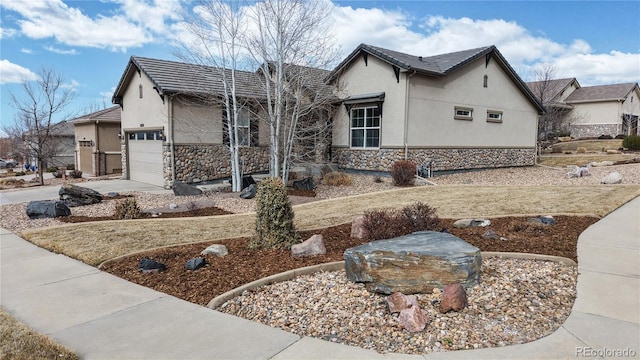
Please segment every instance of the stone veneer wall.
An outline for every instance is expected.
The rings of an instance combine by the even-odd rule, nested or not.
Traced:
[[[175,145],[175,154],[176,180],[188,183],[195,183],[229,177],[231,176],[231,164],[228,151],[224,145],[218,144],[213,145]],[[269,171],[269,151],[268,147],[244,147],[240,149],[240,165],[244,173],[248,174]],[[164,166],[165,170],[165,183],[171,183],[171,160],[170,147],[166,145],[163,149],[165,162]]]
[[[535,166],[536,152],[535,148],[409,148],[408,160],[421,164],[427,158],[432,159],[432,170],[437,171],[471,169],[507,167],[518,166]],[[346,148],[333,148],[334,161],[342,168],[378,171],[390,171],[392,163],[397,160],[404,160],[404,149],[355,150]]]
[[[620,129],[618,124],[598,124],[594,125],[570,125],[571,136],[576,139],[583,138],[589,138],[598,137],[602,135],[609,135],[615,138],[619,133]]]
[[[122,173],[121,179],[128,179],[127,155],[127,150],[126,143],[124,135],[120,140],[121,150]]]

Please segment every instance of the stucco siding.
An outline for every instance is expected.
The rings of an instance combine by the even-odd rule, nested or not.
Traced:
[[[222,109],[217,106],[207,106],[199,105],[175,99],[173,102],[173,113],[174,141],[178,144],[193,144],[197,143],[204,144],[221,144],[223,139],[222,134]]]
[[[640,115],[640,91],[633,91],[625,100],[622,104],[621,109],[622,113],[625,114]]]
[[[101,152],[110,151],[120,151],[120,140],[118,134],[120,131],[120,123],[106,123],[102,122],[98,124],[98,139],[99,141],[98,148]]]
[[[535,147],[535,138],[537,123],[537,111],[495,61],[491,60],[485,69],[485,59],[482,58],[455,73],[442,78],[415,76],[410,78],[409,109],[408,146],[451,147]],[[456,106],[472,109],[472,120],[454,119]],[[487,122],[487,110],[502,112],[502,122]],[[484,87],[484,78],[487,74],[487,88]]]
[[[360,95],[381,92],[385,92],[385,96],[381,118],[381,130],[380,141],[381,147],[390,146],[401,146],[403,142],[403,136],[404,132],[402,126],[397,126],[403,124],[405,111],[405,92],[406,80],[405,75],[401,73],[399,84],[391,65],[369,55],[367,65],[362,57],[353,62],[340,77],[339,86],[341,97]],[[333,127],[333,145],[338,146],[350,146],[350,132],[349,115],[344,105],[342,105],[338,108]]]
[[[620,103],[616,101],[609,101],[607,102],[599,102],[578,104],[574,104],[574,120],[572,125],[588,125],[611,124],[621,123],[621,115],[622,115]]]
[[[125,91],[123,96],[121,118],[122,129],[155,128],[162,128],[166,129],[168,122],[168,101],[163,102],[158,93],[153,89],[154,85],[144,73],[140,73],[140,75],[136,74],[132,77],[131,81]],[[142,85],[142,99],[139,95],[139,85]]]

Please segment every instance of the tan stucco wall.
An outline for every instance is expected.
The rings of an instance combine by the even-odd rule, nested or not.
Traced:
[[[123,129],[136,129],[141,128],[141,123],[143,128],[163,128],[167,131],[168,107],[169,101],[163,102],[161,98],[153,88],[153,84],[143,72],[134,74],[130,82],[123,95],[123,105],[121,115],[121,123]],[[143,98],[139,98],[139,86],[141,83],[143,87]]]
[[[176,144],[193,144],[197,143],[208,144],[218,144],[222,143],[222,108],[215,106],[205,106],[183,101],[177,98],[173,100],[174,138]]]
[[[120,131],[120,123],[106,123],[102,122],[98,124],[99,140],[98,149],[103,152],[108,151],[120,151],[120,138],[117,136]]]
[[[409,76],[409,93],[407,143],[408,147],[535,147],[538,112],[493,58],[486,69],[484,56],[466,67],[443,78],[428,77],[420,75]],[[382,116],[381,147],[403,147],[405,134],[405,100],[407,73],[401,73],[398,84],[391,66],[370,55],[367,65],[361,57],[350,65],[339,79],[340,86],[344,87],[345,96],[384,92],[385,96]],[[333,129],[333,146],[349,147],[349,115],[343,105],[339,107]],[[473,108],[473,121],[454,120],[454,110],[456,106]],[[487,110],[501,111],[503,115],[502,123],[487,122]],[[488,88],[482,87],[485,73],[488,77]]]
[[[398,84],[392,66],[370,55],[366,67],[362,56],[353,62],[339,79],[339,87],[343,97],[381,92],[385,92],[385,96],[381,121],[381,146],[402,146],[403,130],[402,126],[405,112],[405,103],[406,77],[402,73]],[[340,105],[337,111],[333,127],[333,146],[349,146],[350,134],[349,114],[344,106]]]
[[[91,140],[95,142],[95,128],[93,123],[87,123],[85,124],[75,124],[74,127],[76,142],[75,146],[76,150],[79,148],[79,141],[87,141]]]
[[[485,69],[485,59],[482,57],[464,68],[445,77],[439,78],[415,76],[410,79],[408,145],[413,146],[460,147],[528,147],[535,146],[535,137],[537,125],[537,110],[523,95],[521,91],[506,74],[493,58]],[[454,120],[455,107],[473,108],[473,120]],[[487,122],[487,110],[502,112],[502,123]],[[483,87],[485,73],[488,77],[488,87]]]
[[[621,123],[621,102],[609,101],[607,102],[599,102],[589,103],[573,104],[574,108],[572,112],[574,116],[573,124],[578,125],[614,124]]]

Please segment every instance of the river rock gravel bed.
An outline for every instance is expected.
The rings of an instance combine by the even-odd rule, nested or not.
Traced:
[[[426,354],[431,352],[504,346],[529,342],[551,334],[564,322],[570,313],[576,294],[577,267],[552,261],[494,258],[483,258],[481,284],[467,290],[468,306],[460,312],[441,314],[438,310],[440,288],[429,294],[417,294],[418,305],[428,314],[429,322],[423,331],[411,334],[398,324],[398,315],[389,313],[385,304],[386,295],[369,293],[362,284],[348,282],[344,270],[300,276],[292,280],[261,287],[244,293],[222,304],[217,310],[291,332],[301,336],[308,336],[385,353]]]

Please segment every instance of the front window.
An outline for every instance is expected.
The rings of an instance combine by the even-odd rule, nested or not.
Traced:
[[[358,148],[378,148],[380,145],[380,110],[378,106],[373,107],[353,108],[350,113],[351,117],[351,147]]]
[[[250,120],[249,111],[244,107],[238,110],[238,116],[237,122],[238,130],[238,146],[250,146]]]

